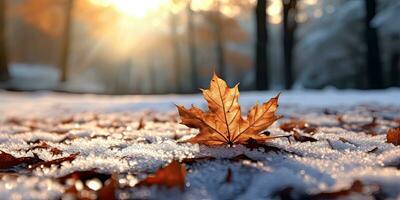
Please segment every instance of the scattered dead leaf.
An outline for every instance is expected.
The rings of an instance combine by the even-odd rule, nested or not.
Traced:
[[[377,131],[376,133],[375,129],[378,126],[377,119],[376,117],[373,117],[371,122],[364,124],[355,123],[347,122],[343,119],[343,116],[338,116],[337,119],[340,127],[347,130],[357,132],[363,132],[368,135],[375,136],[377,135]]]
[[[288,151],[284,149],[282,149],[278,147],[272,146],[265,143],[261,143],[251,138],[249,140],[248,139],[244,145],[244,146],[250,149],[251,150],[256,149],[260,149],[258,148],[264,149],[265,154],[266,153],[271,152],[279,153],[277,152],[292,154],[300,156],[302,155],[296,154],[298,153]]]
[[[317,127],[308,123],[303,120],[291,120],[291,121],[281,124],[280,127],[283,131],[287,132],[291,132],[297,129],[301,130],[306,133],[314,133],[317,131]]]
[[[394,144],[396,146],[400,145],[400,128],[396,128],[394,129],[389,129],[386,136],[387,142],[388,143]]]
[[[41,162],[35,164],[29,167],[32,170],[38,167],[50,167],[51,165],[55,165],[59,166],[61,163],[66,161],[70,162],[74,160],[80,154],[78,151],[77,153],[71,154],[69,156],[53,160]]]
[[[375,118],[374,116],[372,120],[370,123],[365,124],[361,126],[361,129],[367,130],[371,130],[377,126],[378,125],[377,120],[376,116]]]
[[[78,137],[73,135],[69,135],[65,137],[59,141],[57,142],[62,143],[66,143],[64,142],[69,141],[77,139]]]
[[[119,186],[116,178],[112,175],[99,173],[94,170],[90,170],[88,171],[76,171],[66,175],[62,177],[56,178],[60,183],[65,184],[69,180],[73,180],[73,185],[67,189],[64,193],[64,195],[68,195],[73,197],[73,199],[87,199],[110,200],[114,200],[116,199],[115,195],[115,191]],[[90,186],[90,182],[99,182],[99,189],[94,188]],[[77,188],[76,186],[79,182],[84,188]]]
[[[5,152],[1,151],[0,158],[0,169],[8,169],[12,167],[24,164],[25,165],[29,165],[41,162],[43,161],[35,154],[34,153],[34,157],[21,157],[17,158],[12,155]]]
[[[306,136],[301,134],[296,131],[294,131],[293,134],[294,139],[299,142],[314,142],[318,141],[318,140],[312,137]]]
[[[382,196],[380,187],[376,185],[366,185],[361,182],[362,181],[356,180],[355,180],[349,188],[346,188],[341,190],[329,192],[323,192],[315,194],[312,194],[306,195],[305,199],[317,200],[320,199],[340,199],[346,197],[347,197],[352,194],[363,194],[373,196],[375,197]]]
[[[27,149],[26,151],[28,151],[38,149],[50,149],[50,151],[53,155],[57,155],[62,154],[62,151],[60,149],[53,147],[49,145],[45,142],[41,141],[43,142],[40,142],[40,144],[34,146]]]
[[[207,156],[203,157],[191,158],[185,158],[180,162],[187,164],[194,164],[199,162],[212,161],[216,159],[215,157]]]
[[[233,88],[229,88],[224,80],[221,79],[214,74],[210,84],[210,88],[202,90],[204,98],[207,99],[209,111],[205,112],[198,108],[193,106],[189,109],[187,109],[182,106],[177,106],[182,123],[188,127],[200,129],[200,133],[186,142],[202,144],[210,146],[223,145],[244,144],[250,137],[258,141],[265,141],[273,138],[260,133],[281,117],[274,114],[278,106],[278,101],[279,95],[271,99],[260,106],[257,104],[251,108],[246,118],[242,117],[239,103],[238,102],[239,95],[238,84]]]
[[[93,170],[81,171],[76,171],[66,175],[57,178],[58,181],[64,184],[68,179],[80,180],[80,181],[84,182],[88,180],[96,178],[100,180],[103,183],[111,177],[111,175],[107,174],[100,173],[96,172],[93,168]]]
[[[186,168],[183,165],[176,161],[172,161],[169,165],[156,171],[154,175],[151,175],[146,178],[138,183],[137,186],[150,186],[154,185],[165,186],[169,188],[176,187],[178,187],[183,191],[185,187]]]
[[[119,185],[116,177],[115,176],[111,176],[105,183],[103,187],[98,191],[98,200],[116,200],[115,192]]]
[[[139,123],[137,129],[137,130],[141,130],[145,128],[145,124],[143,116],[141,119],[140,117]]]

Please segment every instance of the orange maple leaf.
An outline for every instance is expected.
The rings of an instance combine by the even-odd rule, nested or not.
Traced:
[[[200,133],[186,142],[208,145],[208,146],[223,145],[227,144],[231,146],[234,144],[242,144],[251,138],[258,141],[265,141],[274,138],[260,133],[281,117],[276,115],[275,112],[277,110],[279,94],[265,103],[253,106],[246,117],[241,117],[241,110],[238,101],[239,95],[238,84],[232,88],[229,88],[224,80],[221,79],[214,73],[209,89],[202,89],[202,92],[208,104],[209,112],[204,112],[193,105],[191,109],[186,109],[182,106],[177,106],[179,114],[181,119],[181,123],[189,127],[199,129]]]
[[[139,186],[146,185],[144,186],[160,185],[165,186],[169,188],[177,186],[182,190],[184,190],[185,184],[186,171],[185,166],[176,161],[172,161],[169,165],[156,171],[154,175],[151,175],[138,183],[137,186]]]

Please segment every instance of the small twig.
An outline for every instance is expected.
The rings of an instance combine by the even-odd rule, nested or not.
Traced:
[[[332,150],[336,150],[335,149],[332,144],[330,140],[328,139],[326,139],[328,143],[328,144]]]
[[[339,137],[339,140],[343,142],[344,143],[348,143],[357,147],[359,147],[359,145],[344,138],[343,137]]]
[[[367,151],[366,153],[375,153],[378,149],[378,147],[376,147],[372,148],[372,149]]]

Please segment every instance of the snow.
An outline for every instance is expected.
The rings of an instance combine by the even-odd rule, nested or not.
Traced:
[[[93,78],[97,76],[92,71],[88,70],[81,72],[77,75],[70,76],[68,81],[61,84],[59,80],[60,76],[60,72],[55,66],[40,64],[12,63],[11,63],[9,67],[11,79],[9,81],[0,83],[0,88],[10,88],[16,90],[28,91],[31,90],[58,90],[63,91],[78,92],[82,93],[86,92],[103,93],[105,92],[105,88],[100,84],[97,83],[95,78]]]
[[[17,177],[0,173],[0,198],[11,199],[58,199],[66,188],[52,179],[75,171],[95,169],[100,172],[120,174],[120,182],[128,182],[132,185],[172,160],[210,156],[217,158],[213,161],[203,161],[187,166],[186,188],[183,193],[176,189],[168,190],[155,187],[145,188],[136,188],[118,193],[120,198],[176,199],[270,199],[275,191],[289,186],[294,187],[294,193],[299,195],[303,192],[316,193],[323,191],[332,191],[347,188],[356,180],[381,185],[386,195],[391,198],[400,198],[400,170],[386,165],[397,164],[400,160],[400,148],[386,142],[385,131],[394,125],[389,119],[400,117],[400,89],[393,89],[374,91],[339,90],[331,89],[320,91],[297,91],[283,92],[280,101],[279,113],[287,117],[298,117],[318,126],[318,130],[313,136],[319,141],[299,143],[292,139],[290,144],[286,138],[272,140],[269,144],[296,153],[292,154],[273,152],[266,153],[261,149],[251,150],[243,146],[213,148],[178,142],[195,135],[197,131],[171,121],[165,122],[152,121],[155,116],[158,120],[176,118],[175,104],[206,106],[199,95],[131,96],[75,95],[46,92],[32,93],[0,92],[0,149],[15,156],[32,156],[35,152],[42,160],[50,160],[67,156],[73,153],[80,152],[77,158],[70,163],[65,161],[60,167],[40,168],[33,171],[33,175],[21,175]],[[341,113],[346,121],[365,124],[371,122],[373,116],[378,118],[377,136],[370,136],[365,133],[349,131],[339,127],[336,116],[322,113],[326,109]],[[245,109],[257,101],[265,101],[278,93],[270,90],[270,92],[242,92],[240,102]],[[21,151],[32,146],[26,142],[42,139],[51,146],[63,151],[62,155],[52,155],[47,149],[37,149],[29,151]],[[39,130],[28,130],[25,125],[6,123],[10,118],[19,119],[28,125],[35,118]],[[278,125],[288,119],[283,119],[268,129],[272,135],[285,135]],[[259,162],[242,161],[232,162],[227,159],[243,154]],[[226,183],[225,179],[228,169],[232,169],[232,183]],[[136,130],[142,117],[146,123],[144,129]],[[62,142],[63,138],[76,136],[76,138]],[[344,138],[354,144],[342,142],[338,138]],[[375,147],[379,148],[374,153],[367,152]],[[61,124],[62,119],[70,122]],[[379,110],[374,113],[369,110]]]

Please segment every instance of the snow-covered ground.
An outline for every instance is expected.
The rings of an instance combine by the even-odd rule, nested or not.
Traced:
[[[61,163],[61,167],[38,168],[33,171],[16,174],[9,171],[0,171],[0,199],[59,199],[67,187],[53,179],[76,171],[96,169],[99,173],[118,174],[120,183],[132,185],[171,161],[209,156],[217,159],[200,161],[194,164],[186,164],[187,170],[185,191],[160,189],[156,187],[125,189],[118,192],[119,198],[160,199],[269,199],[282,197],[282,193],[291,194],[293,198],[299,198],[318,193],[348,189],[355,180],[360,180],[366,187],[360,192],[339,196],[341,198],[364,198],[368,197],[400,198],[400,147],[386,143],[386,132],[388,128],[400,126],[395,120],[400,118],[400,89],[391,89],[381,91],[339,91],[335,90],[282,92],[280,102],[279,113],[286,116],[268,129],[272,135],[288,135],[278,126],[292,118],[301,119],[315,126],[318,130],[311,136],[319,140],[315,142],[301,142],[284,138],[272,140],[269,145],[288,151],[266,152],[262,149],[251,149],[241,146],[213,148],[178,142],[195,134],[198,130],[190,129],[178,123],[174,104],[189,106],[191,103],[205,108],[205,104],[200,95],[128,96],[71,95],[44,92],[34,93],[20,93],[0,92],[0,150],[11,154],[17,157],[38,155],[42,160],[51,160],[69,155],[76,152],[80,153],[74,161]],[[278,92],[242,92],[240,102],[245,110],[257,101],[264,102]],[[25,150],[33,146],[32,142],[39,140],[61,150],[62,154],[54,155],[47,149]],[[231,158],[243,154],[251,159],[239,159],[233,162]],[[232,169],[232,180],[227,182],[226,177],[228,169]],[[370,123],[376,117],[376,123],[370,128],[360,128]],[[144,129],[137,130],[140,119],[144,120]],[[373,135],[368,131],[372,131],[378,135]],[[358,128],[345,128],[350,126]]]

